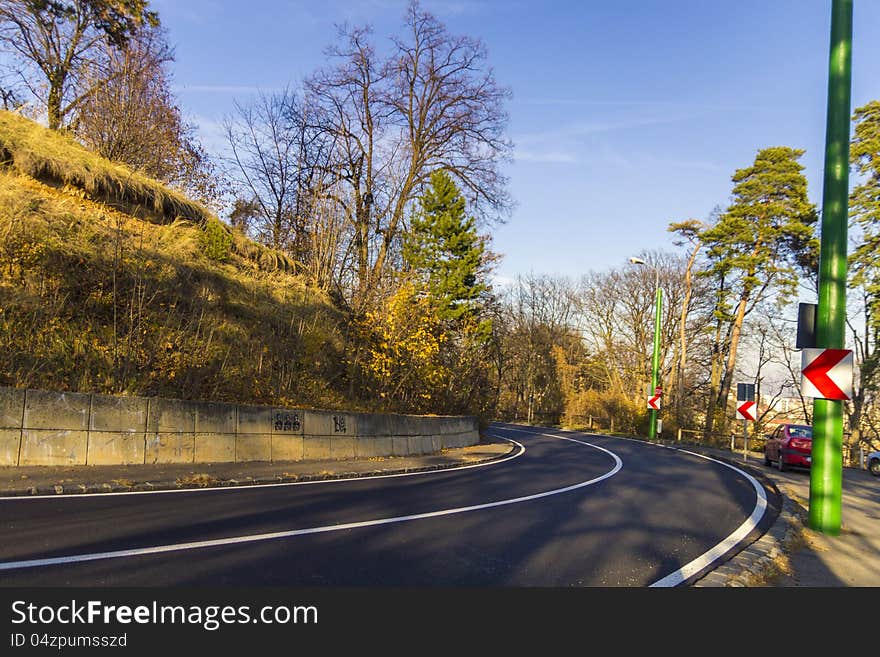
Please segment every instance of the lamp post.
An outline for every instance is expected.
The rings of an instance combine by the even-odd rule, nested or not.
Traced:
[[[655,267],[650,267],[654,270],[655,276],[655,312],[652,366],[651,390],[649,394],[655,394],[659,384],[660,335],[661,327],[662,291],[659,285],[659,270]],[[658,411],[654,409],[650,409],[649,414],[649,440],[655,440],[657,435],[657,421]],[[649,266],[642,258],[632,257],[629,260],[631,264]]]
[[[853,0],[833,0],[832,5],[826,128],[826,138],[816,334],[816,347],[841,349],[846,345],[846,305],[849,157],[853,10]],[[810,472],[809,524],[812,529],[831,535],[839,535],[841,526],[842,486],[842,452],[844,417],[843,400],[816,398],[813,407],[812,465]]]

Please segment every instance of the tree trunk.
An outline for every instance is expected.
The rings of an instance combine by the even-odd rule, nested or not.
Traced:
[[[721,375],[721,321],[718,320],[716,326],[716,332],[711,361],[710,386],[706,409],[706,417],[704,433],[704,440],[708,441],[714,428],[714,423],[718,393]]]
[[[51,130],[58,130],[61,128],[62,120],[62,102],[64,75],[56,74],[50,78],[49,83],[50,85],[47,104],[48,125]]]
[[[682,403],[684,392],[684,379],[687,362],[687,349],[686,326],[688,311],[692,294],[692,269],[701,245],[698,243],[690,255],[685,272],[685,293],[682,303],[679,331],[680,342],[679,349],[679,362],[676,380],[676,390],[675,413],[677,426],[681,427],[683,418]]]
[[[365,205],[363,196],[358,193],[355,200],[355,246],[357,262],[357,287],[354,306],[358,311],[366,308],[369,300],[373,279],[369,261],[369,242],[370,212],[369,207]]]
[[[720,416],[722,419],[722,431],[726,430],[727,420],[726,412],[727,404],[734,374],[739,340],[740,340],[745,313],[749,298],[749,293],[745,292],[739,301],[732,331],[731,336],[726,368],[719,393],[717,407],[720,412]]]
[[[678,368],[680,360],[679,353],[679,345],[675,345],[673,349],[673,353],[670,370],[667,377],[664,379],[661,373],[661,386],[663,390],[669,392],[664,392],[664,405],[667,403],[665,399],[670,399],[674,397],[673,414],[676,426],[680,426],[680,410],[681,406],[676,383],[680,380]],[[672,392],[674,388],[676,392]]]

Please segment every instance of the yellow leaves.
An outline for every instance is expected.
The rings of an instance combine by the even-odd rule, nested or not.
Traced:
[[[439,360],[446,338],[435,307],[430,298],[419,294],[412,284],[404,284],[394,295],[387,300],[383,308],[367,313],[363,327],[367,335],[373,335],[373,340],[364,367],[377,385],[379,398],[386,399],[406,397],[430,401],[433,396],[432,390],[448,381],[449,371]]]

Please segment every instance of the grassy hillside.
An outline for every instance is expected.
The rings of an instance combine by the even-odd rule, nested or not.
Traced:
[[[6,111],[0,116],[0,385],[315,406],[339,404],[341,381],[344,319],[323,294],[302,284],[288,259],[230,231],[202,207],[157,182],[101,158],[66,137]]]
[[[72,187],[81,193],[131,214],[162,223],[181,217],[202,224],[209,218],[210,214],[205,208],[157,182],[122,165],[111,162],[90,151],[65,134],[48,130],[36,123],[11,112],[0,111],[0,159],[22,174],[53,184]]]

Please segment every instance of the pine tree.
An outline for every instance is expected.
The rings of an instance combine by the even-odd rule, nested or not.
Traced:
[[[854,187],[850,201],[850,215],[860,230],[859,243],[851,258],[857,278],[862,279],[866,282],[871,279],[874,294],[880,296],[880,273],[876,265],[876,255],[880,246],[880,101],[875,100],[855,110],[853,119],[856,123],[850,151],[850,159],[862,181]]]
[[[484,244],[477,233],[474,218],[466,216],[465,200],[451,177],[442,169],[431,174],[430,185],[419,200],[419,207],[412,220],[411,229],[403,244],[403,256],[407,265],[421,283],[425,291],[436,301],[441,319],[455,322],[478,314],[480,296],[489,288],[479,279],[484,263]]]
[[[859,180],[850,197],[850,213],[854,231],[855,248],[850,256],[851,289],[858,290],[861,301],[861,326],[853,334],[858,362],[858,371],[849,420],[852,440],[855,444],[862,439],[862,425],[867,409],[876,398],[880,385],[880,264],[876,258],[880,248],[880,101],[875,100],[855,110],[853,117],[855,124],[854,133],[850,148],[850,158]]]
[[[732,202],[716,223],[699,235],[707,248],[709,268],[702,274],[725,281],[719,293],[715,316],[728,327],[723,345],[726,361],[720,386],[713,382],[707,416],[707,434],[711,429],[716,414],[723,418],[732,382],[744,319],[760,302],[774,297],[778,303],[785,303],[795,292],[799,274],[815,268],[818,243],[814,235],[817,213],[807,194],[807,183],[800,160],[803,150],[779,146],[760,150],[752,166],[736,171],[733,177]]]

